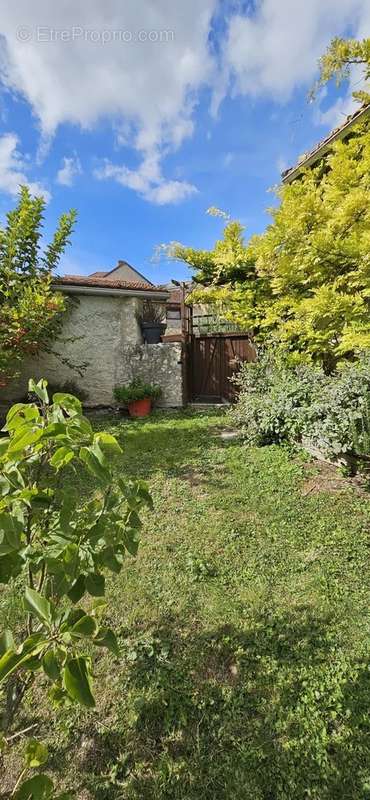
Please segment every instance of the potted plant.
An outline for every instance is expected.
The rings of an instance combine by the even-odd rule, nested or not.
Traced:
[[[114,392],[114,396],[120,406],[127,408],[131,417],[144,417],[150,414],[152,403],[160,397],[161,393],[161,387],[156,385],[143,382],[140,378],[136,378],[129,384],[115,387]]]
[[[148,344],[155,344],[160,343],[161,337],[164,333],[166,328],[166,310],[164,305],[150,300],[145,300],[142,305],[141,310],[137,317],[142,333],[144,342]]]

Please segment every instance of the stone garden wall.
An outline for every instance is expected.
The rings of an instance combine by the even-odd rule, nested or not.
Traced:
[[[45,377],[50,383],[59,386],[68,381],[83,389],[87,396],[84,402],[86,406],[113,406],[113,390],[115,385],[128,382],[138,375],[147,381],[160,384],[163,391],[162,406],[182,406],[182,390],[181,343],[173,343],[154,345],[143,345],[140,328],[135,318],[139,300],[135,296],[118,297],[112,296],[80,295],[76,304],[66,318],[60,339],[51,344],[51,352],[42,354],[38,357],[30,357],[24,362],[20,378],[7,389],[0,389],[0,409],[5,409],[13,402],[23,398],[26,394],[28,379]],[[83,366],[81,375],[75,366]]]
[[[162,396],[157,405],[164,407],[175,407],[182,406],[183,402],[182,357],[182,346],[180,342],[169,342],[161,344],[149,345],[145,344],[127,345],[122,348],[118,364],[118,383],[123,383],[138,376],[146,382],[160,385],[162,389]]]

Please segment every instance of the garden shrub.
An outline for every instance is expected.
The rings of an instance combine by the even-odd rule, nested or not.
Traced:
[[[358,362],[342,364],[335,374],[328,376],[320,369],[310,365],[288,368],[273,351],[265,351],[256,363],[244,364],[236,380],[240,392],[237,404],[231,413],[234,421],[241,428],[248,443],[258,445],[306,440],[318,448],[328,457],[335,458],[348,454],[355,455],[366,448],[366,415],[368,407],[370,388],[370,354],[365,352]]]

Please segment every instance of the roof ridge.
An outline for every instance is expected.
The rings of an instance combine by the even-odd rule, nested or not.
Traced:
[[[370,103],[364,103],[351,114],[347,116],[344,122],[340,125],[334,128],[310,150],[304,153],[301,159],[293,166],[289,167],[281,173],[282,179],[284,181],[291,175],[303,169],[305,164],[316,156],[319,157],[320,152],[325,148],[341,134],[345,130],[347,126],[352,126],[356,121],[358,117],[370,111]]]

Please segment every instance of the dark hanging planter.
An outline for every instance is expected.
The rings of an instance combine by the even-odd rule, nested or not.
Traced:
[[[164,333],[166,329],[166,324],[158,322],[147,322],[141,321],[141,328],[143,339],[146,344],[155,344],[160,343],[161,337]]]
[[[160,343],[161,337],[164,333],[166,329],[166,308],[164,303],[155,302],[148,299],[143,302],[140,311],[137,315],[137,320],[140,326],[144,342],[147,344],[155,344]]]

